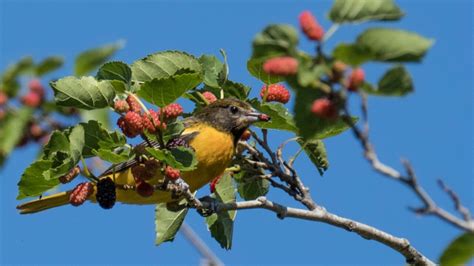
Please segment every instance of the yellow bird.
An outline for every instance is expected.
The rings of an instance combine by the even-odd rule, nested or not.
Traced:
[[[182,174],[182,178],[189,186],[192,193],[216,177],[222,174],[231,161],[234,154],[236,145],[242,134],[253,123],[259,121],[268,121],[269,117],[254,110],[248,103],[235,99],[222,99],[212,103],[198,111],[195,115],[184,120],[185,128],[179,138],[185,140],[188,145],[194,149],[198,162],[196,169]],[[21,214],[33,213],[68,204],[71,191],[67,191],[48,196],[16,206]],[[156,191],[151,197],[143,197],[133,190],[116,189],[116,201],[128,204],[152,204],[175,201],[167,191]],[[135,180],[131,172],[131,167],[137,164],[135,159],[127,162],[117,165],[100,175],[99,179],[111,178],[118,187],[125,185],[135,186]],[[157,170],[155,175],[148,183],[156,184],[163,179],[161,172]],[[94,192],[88,199],[92,202],[97,203],[95,193],[97,189],[94,184]]]

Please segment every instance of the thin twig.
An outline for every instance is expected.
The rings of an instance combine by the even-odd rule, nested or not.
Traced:
[[[183,223],[181,227],[180,226],[180,231],[186,238],[196,249],[201,255],[204,259],[205,258],[210,266],[223,266],[224,264],[212,251],[205,243],[195,232],[187,223]]]
[[[472,220],[470,212],[466,207],[462,205],[461,201],[458,195],[450,188],[440,179],[438,179],[438,184],[441,188],[441,189],[447,193],[452,200],[455,206],[455,208],[463,217],[465,221],[470,221]]]

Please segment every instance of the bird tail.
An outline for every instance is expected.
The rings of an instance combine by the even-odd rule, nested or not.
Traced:
[[[20,212],[20,214],[27,214],[34,213],[61,206],[64,205],[69,204],[69,196],[72,191],[63,192],[43,197],[41,199],[35,200],[18,205],[17,208]]]

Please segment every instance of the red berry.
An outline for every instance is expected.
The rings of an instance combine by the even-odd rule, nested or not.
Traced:
[[[349,91],[357,91],[357,90],[363,83],[365,79],[365,75],[364,70],[360,68],[356,68],[355,70],[354,68],[349,77],[347,87]]]
[[[163,115],[163,118],[167,120],[176,118],[177,117],[183,113],[183,108],[180,104],[176,103],[172,103],[164,107],[160,110],[160,115]]]
[[[272,75],[279,75],[283,76],[294,75],[297,73],[298,67],[298,62],[295,58],[286,56],[282,57],[277,57],[269,59],[263,64],[263,69],[265,73]]]
[[[45,132],[38,124],[32,124],[29,128],[29,135],[36,141],[40,140],[43,136],[44,136]]]
[[[335,105],[329,99],[325,98],[321,98],[314,101],[312,105],[311,112],[317,116],[326,119],[333,119],[337,117],[338,113],[338,111]]]
[[[128,112],[130,109],[130,107],[126,100],[116,100],[114,104],[114,108],[117,112],[122,113]]]
[[[130,111],[129,111],[122,117],[118,119],[117,124],[122,130],[125,135],[132,138],[142,133],[143,128],[142,117],[137,113]]]
[[[0,106],[5,105],[8,101],[8,96],[2,91],[0,91]]]
[[[273,85],[266,86],[266,85],[262,87],[260,94],[263,100],[264,99],[269,102],[275,101],[276,102],[286,103],[288,102],[290,98],[290,94],[289,92],[283,85],[279,84],[271,84]]]
[[[310,11],[304,11],[300,14],[299,19],[300,27],[308,39],[312,40],[321,41],[324,35],[324,30],[321,25],[317,22],[316,18],[312,15]]]
[[[217,98],[212,92],[206,91],[202,93],[202,96],[206,99],[208,103],[212,103],[216,101],[217,99]]]
[[[60,177],[59,180],[62,184],[65,184],[70,182],[76,177],[79,175],[81,170],[79,166],[76,166],[70,170],[67,174]]]
[[[136,190],[139,195],[143,197],[149,197],[153,195],[154,191],[154,187],[150,184],[144,181],[142,181],[138,183],[136,187]]]
[[[147,170],[145,166],[141,165],[136,165],[131,168],[132,175],[134,176],[135,180],[148,180],[152,178],[153,176],[153,172]]]
[[[210,184],[210,192],[213,193],[215,192],[215,189],[216,185],[220,179],[222,175],[215,177]]]
[[[92,184],[88,182],[84,182],[86,183],[81,183],[79,184],[74,188],[69,196],[69,201],[71,205],[76,206],[82,205],[88,198],[90,196],[91,196],[94,190]]]
[[[34,92],[31,91],[29,92],[21,98],[21,102],[26,106],[32,107],[34,108],[38,107],[41,103],[42,101],[42,97],[38,94]]]
[[[251,136],[251,134],[249,130],[245,130],[241,136],[240,139],[244,141],[248,140]]]
[[[181,173],[180,172],[178,169],[175,169],[169,166],[166,166],[164,173],[167,178],[171,180],[175,180],[179,178],[180,178]]]
[[[137,100],[136,100],[134,96],[130,95],[128,95],[127,99],[126,97],[126,102],[127,102],[129,106],[129,110],[133,112],[138,112],[138,114],[141,110],[141,107]]]
[[[157,129],[165,129],[166,127],[167,126],[159,120],[159,114],[153,110],[149,110],[149,114],[146,114],[146,113],[142,115],[142,121],[144,129],[148,130],[148,132],[153,133],[155,133]],[[162,127],[165,126],[164,128]]]
[[[42,97],[45,95],[45,90],[41,83],[39,79],[33,79],[29,82],[28,86],[31,92],[32,92],[36,93]]]

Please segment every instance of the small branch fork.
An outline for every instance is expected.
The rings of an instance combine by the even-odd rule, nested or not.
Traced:
[[[346,106],[343,109],[345,122],[350,126],[355,137],[360,143],[364,151],[364,155],[367,160],[375,171],[389,178],[399,182],[405,185],[414,192],[417,197],[423,202],[423,206],[419,208],[409,208],[414,212],[421,215],[433,215],[467,232],[474,233],[474,222],[468,209],[462,205],[458,195],[452,190],[445,185],[443,181],[438,180],[438,183],[442,190],[444,190],[453,201],[456,209],[463,218],[459,218],[437,205],[435,201],[430,196],[419,183],[413,167],[408,160],[402,159],[402,163],[405,170],[406,174],[403,174],[392,167],[381,162],[372,144],[369,139],[369,125],[367,117],[367,102],[366,97],[362,92],[362,102],[361,106],[364,122],[363,130],[356,126],[350,119],[351,115]]]
[[[279,204],[266,199],[266,197],[260,197],[255,200],[229,203],[216,202],[212,203],[205,201],[202,202],[204,208],[214,208],[215,212],[220,212],[232,210],[257,209],[264,209],[276,213],[278,217],[282,219],[287,217],[325,223],[353,232],[366,239],[372,239],[381,243],[395,250],[404,256],[407,262],[414,265],[436,265],[412,246],[407,239],[399,238],[371,226],[352,220],[338,216],[329,212],[323,208],[317,208],[313,210],[307,210],[288,207]]]
[[[245,157],[246,162],[262,170],[266,170],[270,173],[256,176],[256,178],[262,178],[270,181],[270,184],[274,187],[284,191],[305,206],[307,210],[288,207],[282,205],[268,200],[264,197],[260,197],[255,200],[230,203],[214,202],[202,201],[200,208],[210,208],[217,212],[232,210],[255,209],[265,209],[276,213],[278,217],[282,219],[288,217],[325,223],[354,232],[362,237],[366,239],[372,239],[381,243],[393,249],[403,255],[408,263],[416,265],[436,265],[413,247],[410,244],[408,240],[394,236],[371,226],[352,220],[338,216],[329,212],[324,208],[316,204],[311,197],[309,190],[304,184],[292,165],[295,156],[290,159],[290,163],[284,160],[282,155],[284,147],[290,142],[296,140],[296,138],[290,139],[282,143],[275,153],[270,147],[267,140],[267,134],[266,130],[262,130],[262,137],[259,137],[255,132],[251,132],[253,137],[269,158],[269,159],[259,150],[255,146],[243,141],[239,142],[241,151],[248,151],[252,158]],[[277,177],[280,182],[272,178]]]

